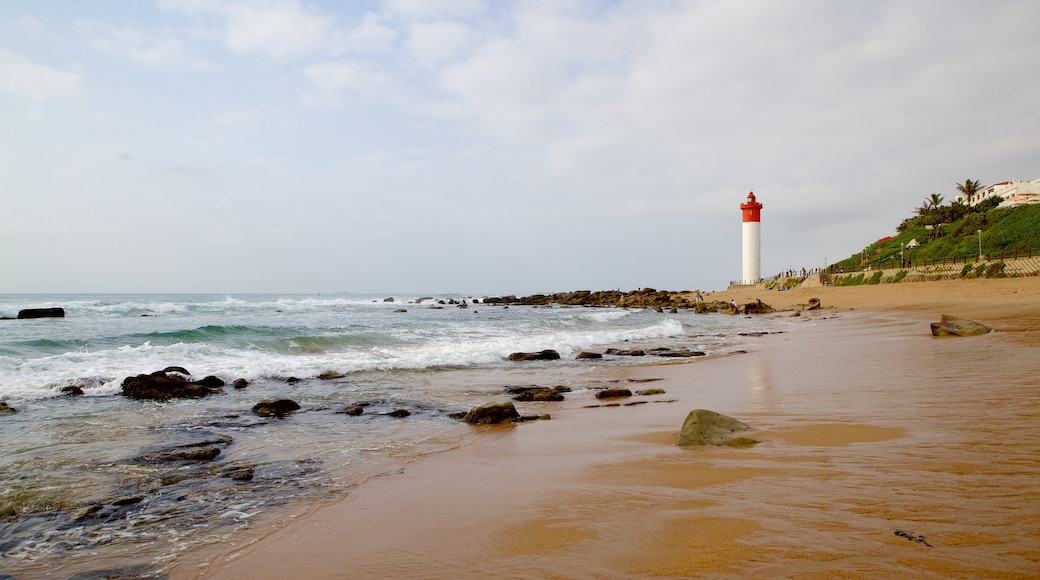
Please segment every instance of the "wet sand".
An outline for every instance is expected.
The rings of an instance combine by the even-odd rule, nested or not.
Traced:
[[[603,402],[576,398],[547,407],[551,421],[471,429],[458,448],[410,461],[403,469],[360,487],[339,503],[324,505],[261,538],[223,546],[178,563],[172,578],[339,578],[343,577],[502,578],[776,577],[810,578],[899,576],[913,578],[962,577],[1034,578],[1040,575],[1040,307],[1040,278],[1011,279],[922,283],[761,293],[750,297],[781,307],[818,295],[829,308],[802,316],[797,331],[753,339],[746,352],[689,363],[603,369],[620,379],[658,380],[634,387],[663,388],[666,394],[625,399],[622,405],[589,407]],[[712,409],[751,424],[759,444],[749,448],[675,447],[684,415],[696,408]],[[994,326],[994,333],[970,338],[932,338],[927,323],[943,314],[963,316]]]

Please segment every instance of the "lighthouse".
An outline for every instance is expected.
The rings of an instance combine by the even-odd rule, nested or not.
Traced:
[[[755,284],[761,279],[760,238],[760,215],[762,204],[757,202],[753,192],[749,192],[746,203],[740,204],[742,220],[743,254],[742,284]]]

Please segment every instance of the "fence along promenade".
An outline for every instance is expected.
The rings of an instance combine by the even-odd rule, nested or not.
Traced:
[[[832,267],[820,274],[820,282],[826,284],[835,284],[850,277],[864,275],[864,283],[877,272],[882,271],[880,283],[892,281],[902,272],[907,272],[899,280],[912,282],[919,281],[987,277],[1040,276],[1040,252],[1031,249],[1023,251],[1003,252],[993,254],[960,256],[925,260],[906,259],[901,267],[897,266],[881,269],[871,268],[838,272]]]

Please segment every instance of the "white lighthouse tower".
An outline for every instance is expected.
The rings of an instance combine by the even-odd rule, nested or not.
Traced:
[[[760,235],[760,215],[762,204],[757,202],[753,192],[749,192],[746,203],[740,205],[742,216],[743,255],[742,284],[755,284],[761,280]]]

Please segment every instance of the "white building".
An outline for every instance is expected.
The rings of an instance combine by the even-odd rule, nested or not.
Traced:
[[[970,206],[974,206],[991,197],[1000,197],[1004,200],[999,207],[1010,207],[1030,203],[1040,203],[1040,178],[1031,181],[1023,180],[1006,181],[994,184],[981,191],[968,200],[963,194],[959,195],[954,199]]]

